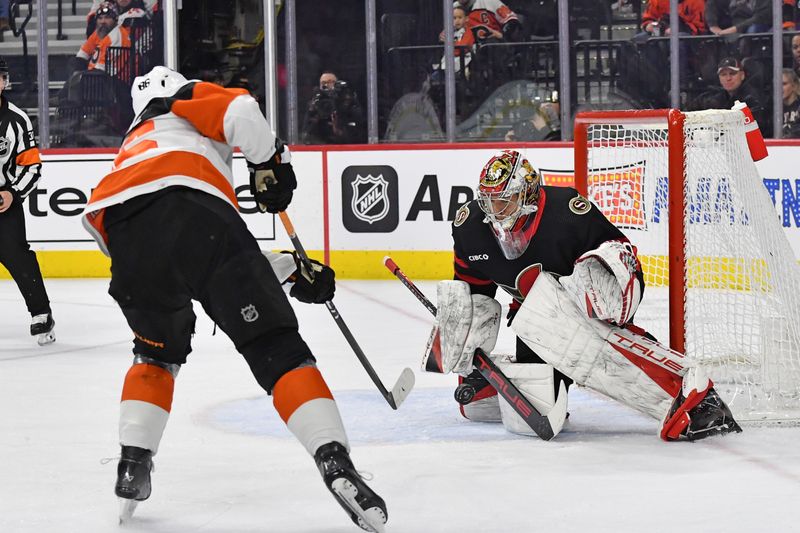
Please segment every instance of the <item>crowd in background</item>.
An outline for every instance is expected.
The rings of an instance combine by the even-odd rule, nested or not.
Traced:
[[[731,106],[737,99],[746,101],[767,137],[772,135],[774,105],[784,105],[783,124],[776,124],[784,137],[800,137],[797,76],[800,71],[800,33],[796,33],[799,8],[793,0],[784,0],[781,17],[784,34],[782,102],[773,102],[771,33],[773,19],[770,0],[683,0],[678,3],[678,29],[670,27],[670,0],[571,0],[569,14],[571,110],[669,107],[674,100],[670,92],[670,35],[676,30],[679,36],[680,108],[690,110]],[[458,0],[453,3],[457,139],[480,141],[542,141],[562,139],[559,92],[564,63],[559,56],[558,0]],[[278,84],[278,130],[287,138],[287,110],[294,109],[297,134],[291,141],[309,144],[351,144],[367,142],[367,67],[366,18],[363,1],[351,0],[327,3],[296,1],[297,101],[291,108],[287,99],[285,5],[277,4]],[[163,24],[158,0],[94,1],[86,17],[86,40],[65,63],[63,85],[51,98],[51,142],[53,146],[116,146],[130,121],[129,87],[134,77],[163,61],[163,45],[158,39]],[[443,141],[444,137],[446,77],[442,3],[423,0],[377,0],[378,91],[377,101],[379,141]],[[264,40],[261,2],[250,0],[199,0],[183,4],[179,13],[179,70],[188,77],[250,90],[264,108]],[[3,4],[0,0],[0,33],[4,27]]]

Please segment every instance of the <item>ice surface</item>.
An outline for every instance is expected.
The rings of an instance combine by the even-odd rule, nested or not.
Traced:
[[[656,438],[657,422],[581,388],[570,391],[570,418],[563,433],[550,442],[507,434],[499,424],[474,424],[460,418],[452,398],[454,377],[421,373],[418,368],[432,318],[398,281],[339,281],[335,300],[343,318],[389,388],[406,365],[417,374],[417,385],[399,411],[392,411],[375,389],[324,307],[295,304],[303,332],[339,404],[351,438],[356,468],[374,475],[371,485],[387,500],[390,532],[800,532],[800,429],[746,428],[743,434],[691,443],[665,443]],[[312,459],[291,437],[228,339],[219,331],[212,337],[212,325],[199,308],[194,351],[178,377],[172,413],[155,465],[153,497],[139,506],[131,523],[120,529],[113,487],[117,453],[117,414],[122,381],[131,361],[131,335],[119,310],[106,292],[108,280],[46,280],[56,320],[57,343],[41,348],[27,333],[29,318],[15,284],[0,280],[0,532],[233,532],[359,532],[323,486]],[[647,311],[648,294],[638,317],[656,331],[659,317]],[[504,327],[499,348],[508,349],[514,344]],[[436,295],[433,282],[419,283],[427,294]]]

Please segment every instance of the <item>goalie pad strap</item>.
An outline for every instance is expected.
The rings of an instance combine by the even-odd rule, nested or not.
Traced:
[[[589,318],[577,308],[571,296],[549,273],[542,272],[538,277],[511,326],[514,332],[544,360],[579,384],[595,390],[657,419],[662,420],[679,390],[684,369],[683,356],[631,331],[611,325],[603,321]]]

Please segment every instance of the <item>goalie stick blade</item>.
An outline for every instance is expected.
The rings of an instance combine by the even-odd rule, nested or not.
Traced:
[[[415,376],[413,372],[410,368],[406,368],[405,367],[391,391],[391,395],[393,402],[393,408],[397,409],[410,393],[414,386],[415,382]]]
[[[472,363],[486,379],[541,439],[549,441],[555,436],[553,426],[547,416],[541,414],[486,354],[482,350],[477,349]],[[567,394],[563,394],[564,402]]]

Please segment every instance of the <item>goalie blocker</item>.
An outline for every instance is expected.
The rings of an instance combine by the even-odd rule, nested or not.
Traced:
[[[474,367],[499,394],[499,411],[491,414],[489,406],[474,402],[477,411],[468,418],[486,421],[501,421],[506,429],[514,433],[539,436],[547,441],[559,433],[566,419],[567,411],[567,392],[564,383],[560,381],[557,395],[554,383],[553,367],[548,364],[518,364],[509,357],[489,355],[495,346],[500,325],[501,307],[495,299],[479,294],[471,294],[467,283],[455,279],[438,283],[436,322],[428,342],[422,366],[427,371],[443,373],[455,372],[462,376],[462,385],[455,391],[458,403],[469,403],[473,398],[459,398],[459,394],[466,392],[464,376],[468,376]]]

